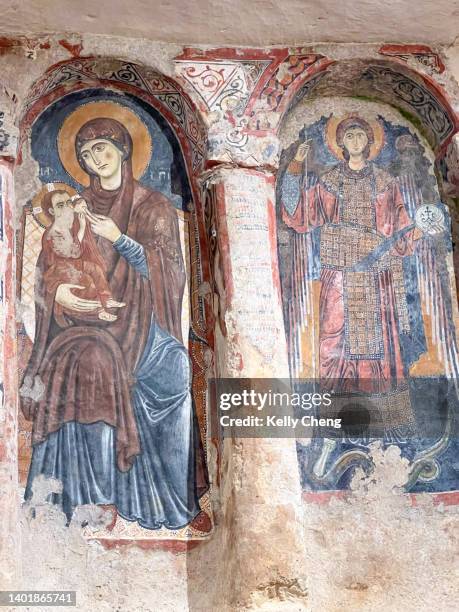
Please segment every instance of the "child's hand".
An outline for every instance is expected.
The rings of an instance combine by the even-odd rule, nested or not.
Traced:
[[[79,214],[81,213],[84,214],[87,212],[88,208],[87,202],[82,198],[79,198],[75,200],[74,205],[74,211]]]
[[[85,214],[81,211],[78,215],[79,231],[78,229],[77,237],[80,243],[82,243],[85,234],[86,228],[86,223],[87,225]]]

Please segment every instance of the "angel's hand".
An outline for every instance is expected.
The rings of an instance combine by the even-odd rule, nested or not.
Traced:
[[[310,148],[310,146],[308,142],[307,142],[300,144],[296,152],[294,159],[299,162],[303,162],[306,158],[309,152]]]

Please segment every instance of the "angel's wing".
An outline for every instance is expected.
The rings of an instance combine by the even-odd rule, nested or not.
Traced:
[[[281,188],[278,192],[278,241],[279,261],[284,319],[289,358],[290,373],[292,378],[300,378],[305,370],[305,335],[314,336],[317,319],[314,312],[313,280],[319,278],[320,270],[319,245],[319,234],[316,230],[306,233],[299,233],[283,224],[281,217],[282,200],[280,196]],[[317,177],[309,174],[307,187],[311,187],[317,182]],[[311,339],[309,352],[314,350],[315,344]],[[314,362],[314,355],[309,354],[307,358],[310,362]],[[305,188],[305,176],[301,187]],[[284,178],[281,174],[280,181]]]
[[[453,297],[451,289],[451,276],[448,263],[451,259],[451,247],[446,232],[432,235],[425,234],[417,243],[415,254],[416,272],[421,302],[432,322],[432,342],[436,346],[438,359],[444,366],[446,376],[456,381],[459,374],[459,360],[457,344],[455,321],[455,313],[457,309],[453,307]],[[423,204],[423,197],[419,183],[411,173],[398,178],[401,192],[407,211],[412,219],[416,219],[416,213]],[[443,213],[448,221],[448,213],[444,208]],[[450,227],[448,222],[445,227]]]
[[[450,274],[448,263],[450,259],[450,252],[444,233],[432,236],[425,236],[419,240],[416,251],[416,269],[421,300],[432,322],[432,341],[437,350],[437,358],[444,366],[446,376],[456,381],[459,375],[459,359],[456,334],[455,319],[455,313],[457,309],[453,308],[453,298],[451,289]]]

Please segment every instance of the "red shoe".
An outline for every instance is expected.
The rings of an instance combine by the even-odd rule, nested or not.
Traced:
[[[200,511],[199,513],[193,520],[190,524],[191,527],[196,530],[203,533],[209,533],[212,529],[212,523],[210,517],[204,511]]]

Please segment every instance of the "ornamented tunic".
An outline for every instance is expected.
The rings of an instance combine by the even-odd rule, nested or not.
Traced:
[[[306,234],[318,229],[320,233],[318,254],[320,263],[319,350],[319,375],[323,386],[339,392],[361,392],[379,395],[382,415],[386,426],[391,427],[409,423],[412,418],[408,389],[404,382],[406,374],[402,361],[400,334],[410,331],[403,276],[402,257],[413,253],[412,231],[400,232],[411,225],[396,179],[370,162],[361,171],[354,171],[344,162],[325,173],[315,185],[303,185],[302,164],[294,160],[289,166],[282,182],[282,218],[285,224],[299,234]],[[293,307],[288,326],[291,335],[301,323],[297,308]],[[299,255],[295,252],[292,263],[292,274],[297,274],[297,269],[304,269],[306,264],[298,261]],[[384,242],[393,237],[393,243],[382,253],[381,248]]]

